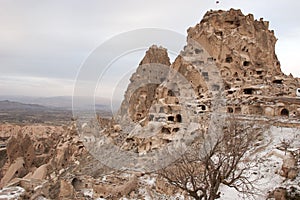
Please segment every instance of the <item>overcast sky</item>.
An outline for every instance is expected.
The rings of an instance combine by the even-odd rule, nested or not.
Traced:
[[[193,26],[199,23],[206,11],[212,9],[219,9],[240,8],[244,14],[253,13],[256,19],[263,18],[270,21],[270,28],[275,30],[275,34],[278,39],[276,51],[284,73],[300,77],[298,47],[300,43],[300,0],[220,0],[219,4],[212,0],[105,0],[0,0],[0,87],[1,95],[58,96],[72,95],[74,81],[81,65],[91,52],[102,43],[113,36],[123,32],[141,28],[160,28],[173,30],[185,35],[188,27]],[[135,61],[130,64],[138,64],[143,54],[134,54]]]

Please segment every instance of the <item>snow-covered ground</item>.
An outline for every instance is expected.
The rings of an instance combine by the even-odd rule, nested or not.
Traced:
[[[300,131],[294,128],[287,128],[271,126],[270,128],[263,133],[262,138],[258,142],[255,148],[250,151],[247,156],[252,163],[243,163],[246,164],[251,164],[251,168],[247,172],[253,182],[254,189],[251,191],[254,195],[250,196],[238,192],[233,188],[223,185],[220,188],[221,195],[220,200],[239,200],[243,199],[252,200],[266,200],[268,197],[268,192],[272,191],[276,188],[281,187],[289,188],[292,186],[296,188],[300,192],[300,178],[299,173],[295,180],[289,180],[281,176],[280,173],[283,162],[283,160],[289,156],[289,152],[300,148]],[[160,199],[161,200],[191,200],[193,199],[180,193],[179,192],[170,196],[158,193],[155,189],[156,179],[153,175],[146,175],[139,178],[140,186],[138,190],[139,196],[146,200]],[[282,143],[284,142],[289,143],[289,148],[284,149]],[[130,200],[124,197],[119,200]]]
[[[26,190],[21,187],[8,187],[10,188],[5,188],[1,189],[0,194],[0,198],[1,200],[14,199],[18,199],[25,191]]]
[[[272,191],[278,187],[283,187],[288,188],[292,186],[296,188],[300,191],[300,178],[299,173],[295,180],[289,180],[279,175],[283,163],[283,159],[288,157],[289,152],[285,152],[282,146],[282,142],[290,143],[290,147],[286,150],[293,150],[300,148],[300,130],[293,128],[288,128],[278,127],[272,126],[270,129],[264,132],[264,138],[258,149],[250,154],[250,157],[253,162],[254,166],[248,173],[252,174],[250,179],[255,180],[252,185],[256,188],[253,192],[256,194],[253,196],[244,196],[232,188],[225,186],[221,186],[221,200],[235,200],[246,199],[265,200],[268,195],[268,191]]]

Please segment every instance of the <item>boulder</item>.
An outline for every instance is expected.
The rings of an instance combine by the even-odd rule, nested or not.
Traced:
[[[14,178],[22,177],[25,176],[26,172],[25,166],[25,162],[23,157],[18,157],[20,158],[16,158],[15,160],[10,166],[4,176],[1,180],[0,185],[0,187],[4,187],[10,181]]]

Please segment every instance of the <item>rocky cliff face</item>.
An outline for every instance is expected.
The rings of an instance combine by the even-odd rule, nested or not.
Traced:
[[[263,74],[273,76],[278,75],[282,75],[280,68],[280,64],[275,53],[275,47],[276,39],[274,35],[274,32],[269,30],[269,22],[261,20],[254,20],[254,16],[250,14],[246,16],[239,10],[232,9],[228,12],[220,11],[213,11],[207,12],[199,24],[194,27],[188,29],[188,39],[194,40],[202,45],[216,61],[222,71],[227,65],[232,71],[227,75],[230,76],[237,73],[238,77],[244,78],[244,72],[249,72],[252,70],[261,70]],[[254,74],[248,74],[247,78]]]
[[[203,119],[208,117],[203,114],[209,111],[211,103],[213,95],[212,87],[218,87],[217,92],[221,87],[222,83],[205,80],[202,74],[209,74],[216,73],[217,69],[209,59],[208,53],[199,46],[195,54],[194,45],[188,45],[185,49],[176,59],[174,63],[170,65],[166,49],[151,46],[136,71],[132,76],[118,115],[116,117],[116,122],[120,127],[118,136],[125,136],[122,149],[134,151],[140,154],[144,154],[153,150],[167,145],[172,142],[180,141],[184,138],[189,141],[187,133],[193,132],[200,129],[200,120],[205,123]],[[204,62],[199,62],[199,58],[207,60]],[[158,56],[154,59],[156,53],[163,54]],[[210,70],[204,70],[206,66]],[[200,136],[196,134],[192,137]],[[216,78],[212,80],[218,81]]]
[[[230,11],[211,11],[207,12],[201,22],[194,27],[188,28],[188,41],[192,41],[200,44],[208,51],[218,68],[224,82],[224,89],[226,93],[227,101],[227,109],[229,113],[263,115],[272,117],[281,115],[288,116],[300,116],[299,109],[299,102],[295,102],[292,98],[296,97],[296,90],[300,85],[299,79],[294,78],[286,75],[281,72],[280,63],[275,53],[275,48],[276,38],[273,31],[269,30],[269,22],[261,20],[255,20],[252,14],[246,16],[239,10],[231,9]]]
[[[174,138],[187,137],[177,130],[185,130],[183,123],[197,123],[195,130],[207,126],[207,121],[211,112],[228,113],[234,113],[238,115],[250,115],[270,117],[283,116],[294,118],[300,117],[300,102],[296,98],[296,90],[300,85],[299,80],[281,73],[280,63],[275,53],[276,38],[273,31],[269,30],[269,21],[255,20],[252,14],[246,16],[239,10],[232,9],[228,11],[208,11],[199,24],[188,29],[187,44],[172,64],[170,65],[166,49],[153,46],[147,52],[136,72],[132,77],[118,116],[124,118],[116,123],[121,124],[120,134],[136,145],[124,145],[127,147],[138,146],[138,152],[151,151],[151,149],[166,143],[166,140],[148,139],[142,143],[129,132],[137,126],[145,126],[156,122],[160,122],[160,129],[156,130],[160,137],[172,142]],[[162,69],[165,67],[154,65],[158,63],[171,67],[167,71]],[[154,77],[166,77],[156,81]],[[173,136],[168,138],[164,135],[169,134]],[[128,126],[128,121],[133,122]],[[151,84],[142,85],[150,82]]]
[[[153,79],[148,85],[149,74],[157,74],[162,73],[165,77],[167,71],[159,70],[159,67],[154,66],[161,65],[167,68],[171,65],[170,60],[168,56],[167,49],[160,47],[154,45],[147,51],[139,66],[137,70],[130,79],[130,83],[125,94],[124,100],[122,103],[121,108],[118,115],[124,117],[123,122],[124,120],[126,124],[129,121],[137,122],[144,118],[148,115],[150,107],[152,104],[155,97],[155,92],[161,80],[154,80],[156,79],[155,75],[150,77]]]

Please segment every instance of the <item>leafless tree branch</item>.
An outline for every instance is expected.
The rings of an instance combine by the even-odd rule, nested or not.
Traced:
[[[192,149],[171,165],[157,172],[171,184],[187,192],[189,195],[197,200],[213,200],[220,197],[219,189],[221,184],[223,184],[236,189],[236,190],[245,194],[252,194],[253,188],[254,188],[252,182],[249,177],[245,175],[245,171],[249,170],[251,166],[246,164],[241,164],[243,159],[255,140],[257,134],[257,129],[253,129],[253,124],[239,121],[231,117],[223,128],[224,132],[221,134],[215,134],[219,136],[213,140],[207,139],[194,145]],[[208,144],[203,151],[206,154],[199,156],[199,144],[204,144],[204,143]]]

